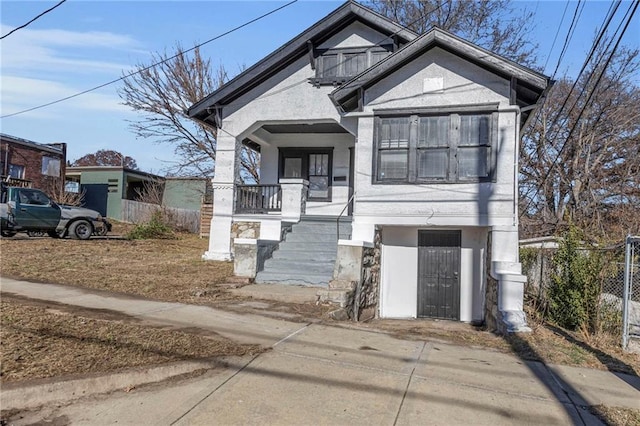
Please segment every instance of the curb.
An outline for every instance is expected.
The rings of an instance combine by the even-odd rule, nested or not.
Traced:
[[[126,392],[143,385],[159,382],[200,370],[206,370],[226,365],[218,360],[195,361],[179,362],[153,367],[138,367],[120,372],[95,375],[87,378],[75,379],[64,379],[57,381],[53,378],[31,381],[27,383],[16,383],[2,384],[2,410],[19,410],[38,407],[46,404],[67,402],[87,396],[97,394],[107,393],[120,390]]]

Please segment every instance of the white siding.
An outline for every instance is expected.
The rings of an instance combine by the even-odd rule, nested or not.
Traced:
[[[382,230],[382,255],[379,315],[384,318],[413,318],[417,317],[418,253],[418,230],[427,228],[385,226]],[[457,228],[462,230],[460,280],[460,320],[466,322],[483,321],[485,285],[485,257],[487,234],[487,228]]]

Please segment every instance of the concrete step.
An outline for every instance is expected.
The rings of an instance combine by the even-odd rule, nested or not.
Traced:
[[[332,242],[337,245],[337,237],[335,233],[328,232],[326,233],[318,233],[310,234],[310,233],[294,231],[286,235],[285,240],[287,242]]]
[[[287,250],[279,249],[274,252],[271,259],[280,259],[287,260],[292,262],[296,262],[309,260],[320,261],[328,261],[335,262],[337,254],[336,255],[336,250],[324,251],[311,251],[291,250]]]
[[[278,284],[301,285],[322,286],[326,287],[331,278],[331,274],[312,273],[298,274],[270,272],[262,271],[257,274],[255,281],[257,283],[274,283]]]
[[[331,241],[320,241],[316,240],[306,241],[282,241],[279,245],[279,249],[293,249],[297,250],[320,251],[326,251],[330,250],[337,251],[337,242],[335,239]]]
[[[304,230],[310,232],[322,232],[333,231],[334,235],[336,233],[337,229],[336,223],[310,223],[301,222],[292,226],[292,230]],[[351,224],[340,223],[340,232],[351,232]]]
[[[318,291],[319,301],[323,302],[327,302],[339,304],[343,308],[349,305],[353,296],[353,291],[344,289],[333,289],[329,288],[327,289],[323,289]]]
[[[335,261],[315,261],[311,260],[303,261],[292,261],[285,259],[272,259],[267,260],[265,263],[265,271],[274,272],[281,272],[285,273],[294,272],[305,274],[306,272],[313,273],[328,273],[332,275]]]

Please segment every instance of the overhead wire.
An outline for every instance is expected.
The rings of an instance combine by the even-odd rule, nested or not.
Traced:
[[[607,30],[622,0],[618,0],[611,4],[607,13],[604,18],[602,26],[592,44],[591,48],[587,54],[583,63],[571,87],[563,101],[562,105],[556,111],[555,115],[551,121],[550,128],[558,125],[558,122],[578,83],[582,79],[582,75],[591,61],[595,52]],[[567,113],[565,113],[564,121],[561,125],[566,124],[568,117],[575,107],[579,99],[579,95]],[[544,105],[548,98],[545,98],[540,106],[538,106],[535,117],[533,121],[537,120],[542,112]],[[531,191],[530,190],[523,196],[527,198]],[[616,33],[620,29],[620,25],[616,31]],[[553,144],[555,141],[555,137],[552,142]],[[524,214],[524,210],[521,214]],[[529,161],[527,165],[531,162]]]
[[[444,6],[448,3],[452,3],[452,0],[445,0],[435,8],[421,15],[414,20],[407,23],[403,28],[392,33],[384,37],[367,48],[363,52],[367,53],[376,48],[384,46],[385,42],[391,39],[406,29],[422,20],[426,20],[430,14],[436,11]],[[254,101],[265,98],[284,91],[288,90],[301,84],[309,82],[307,77],[292,83],[286,87],[277,92],[271,92],[257,97],[253,99]],[[340,62],[332,67],[328,68],[328,70],[337,70],[341,64]],[[224,106],[232,106],[237,105],[237,103],[232,102]],[[348,79],[357,77],[355,75]]]
[[[297,2],[299,0],[293,0],[285,4],[231,29],[225,32],[196,45],[179,53],[145,67],[138,69],[118,78],[80,92],[44,104],[1,116],[0,119],[5,118],[12,117],[43,108],[62,102],[66,101],[116,83],[134,75],[142,73],[150,69],[174,59],[182,54],[187,53],[241,29],[249,25],[275,13]]]
[[[6,34],[0,37],[0,40],[4,39],[17,31],[26,27],[41,17],[48,13],[49,13],[64,3],[67,0],[61,0],[61,1],[52,7],[44,11],[26,23],[15,28]]]
[[[542,181],[536,187],[536,191],[530,199],[526,206],[521,213],[520,216],[524,215],[533,202],[542,187],[546,182],[560,157],[568,145],[569,141],[595,93],[597,88],[601,81],[607,68],[613,57],[624,35],[628,28],[640,2],[634,1],[630,6],[619,25],[606,48],[605,52],[609,49],[622,24],[626,20],[625,25],[617,39],[615,45],[611,50],[603,66],[600,67],[600,62],[602,58],[594,65],[594,71],[600,68],[600,72],[587,97],[575,122],[560,149],[556,155],[551,165],[548,169]],[[586,91],[587,84],[585,86],[578,95],[574,104],[575,107],[581,95]],[[591,49],[590,53],[595,52],[596,47]],[[557,133],[552,142],[554,143],[557,138]],[[589,80],[594,76],[591,73]],[[604,32],[605,26],[600,32]],[[529,195],[525,193],[525,198]]]
[[[387,41],[391,39],[398,34],[413,25],[416,24],[422,20],[426,21],[429,15],[440,9],[448,3],[452,3],[453,0],[445,0],[433,9],[421,15],[414,20],[409,22],[400,29],[386,36],[370,46],[364,52],[368,52],[377,47],[381,47]],[[308,82],[309,78],[305,78],[293,83],[279,91],[278,93]],[[269,96],[273,96],[275,93],[268,93],[252,99],[255,101]],[[232,137],[238,137],[234,135],[222,128],[218,128],[221,131]],[[236,103],[232,102],[225,106],[231,106],[236,105]],[[333,67],[330,70],[336,69],[340,65],[338,64]],[[351,77],[355,78],[356,76]]]

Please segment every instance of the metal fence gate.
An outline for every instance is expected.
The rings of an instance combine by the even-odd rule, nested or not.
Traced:
[[[628,349],[630,344],[636,345],[640,345],[640,236],[627,236],[625,245],[624,284],[623,307],[623,320],[622,345],[624,349]]]

